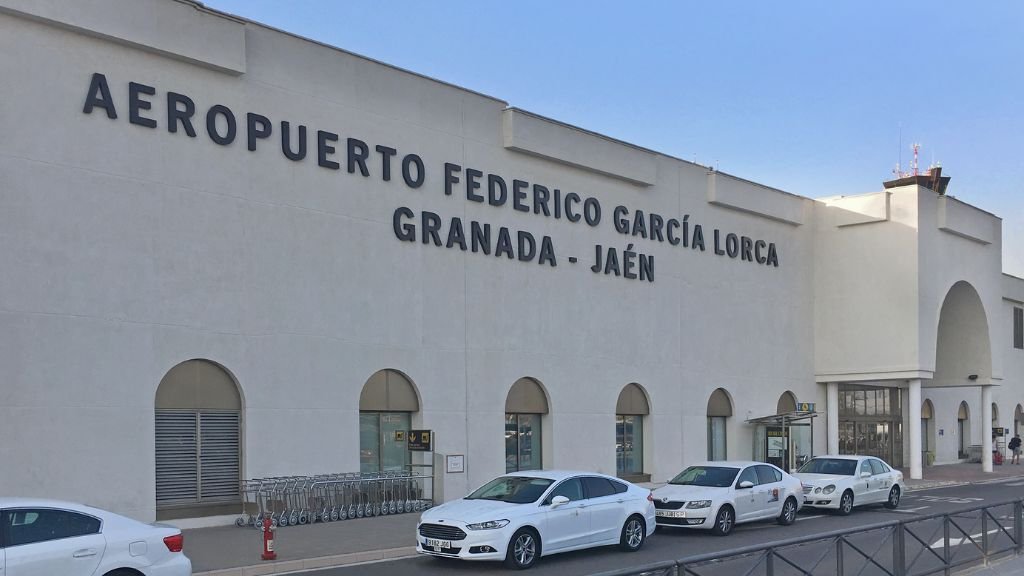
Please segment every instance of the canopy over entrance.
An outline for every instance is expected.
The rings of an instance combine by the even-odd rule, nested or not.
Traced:
[[[810,411],[800,411],[796,410],[779,414],[771,415],[748,419],[746,422],[752,424],[761,424],[771,426],[782,426],[794,422],[811,419],[817,417],[818,413]]]

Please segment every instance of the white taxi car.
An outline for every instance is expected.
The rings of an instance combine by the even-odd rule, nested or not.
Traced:
[[[146,524],[106,511],[74,503],[49,500],[14,498],[0,498],[0,573],[9,576],[57,575],[62,576],[120,575],[167,576],[192,576],[191,561],[182,553],[183,539],[181,531],[175,527]]]
[[[905,488],[903,474],[878,458],[867,456],[819,456],[811,459],[804,464],[795,475],[804,484],[803,497],[805,506],[837,510],[842,515],[850,514],[854,506],[882,503],[889,509],[897,508]]]
[[[509,567],[518,569],[529,568],[542,556],[584,548],[616,544],[626,551],[638,551],[655,528],[655,511],[649,491],[617,478],[596,473],[537,470],[512,473],[494,479],[465,497],[427,510],[422,515],[416,531],[417,552],[428,555],[473,560],[504,560]]]
[[[761,462],[739,461],[716,461],[688,467],[665,485],[653,491],[658,526],[681,527],[707,529],[718,535],[728,535],[737,523],[741,523],[773,518],[783,525],[793,524],[801,504],[801,482],[773,465]]]

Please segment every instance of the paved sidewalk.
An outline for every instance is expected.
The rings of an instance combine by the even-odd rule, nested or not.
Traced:
[[[399,515],[347,520],[337,522],[279,528],[275,534],[275,548],[278,554],[278,561],[261,562],[262,536],[259,530],[232,526],[185,530],[185,551],[192,561],[196,576],[257,576],[317,568],[343,566],[378,560],[415,556],[415,529],[420,513],[408,513]],[[976,483],[1008,482],[1015,478],[1024,479],[1024,465],[997,465],[989,475],[981,471],[981,464],[952,464],[926,467],[923,480],[909,480],[909,472],[903,469],[909,491]],[[985,569],[984,575],[1005,574],[1024,576],[1024,557]]]
[[[1024,478],[1024,465],[1016,465],[1006,464],[993,466],[993,473],[984,473],[980,463],[966,463],[931,466],[925,467],[923,471],[924,480],[910,480],[908,468],[899,469],[903,472],[908,491],[927,489],[946,486],[952,486],[975,483],[982,483],[1006,481],[1013,478]]]
[[[415,556],[415,527],[419,518],[419,512],[398,515],[356,519],[335,522],[280,528],[275,531],[275,550],[279,559],[275,561],[261,561],[262,533],[256,529],[231,526],[185,530],[185,553],[192,561],[194,574],[210,576],[256,576],[288,572],[306,569],[349,565],[376,560]]]

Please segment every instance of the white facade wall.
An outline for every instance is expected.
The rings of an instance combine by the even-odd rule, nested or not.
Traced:
[[[243,477],[358,470],[359,459],[358,398],[366,378],[381,368],[400,370],[415,384],[421,405],[412,427],[433,429],[438,453],[466,455],[466,472],[444,477],[444,497],[452,498],[504,471],[504,401],[518,378],[534,377],[548,394],[550,413],[544,419],[544,466],[615,472],[615,403],[621,388],[635,381],[649,396],[644,470],[661,482],[706,454],[706,406],[712,391],[723,387],[734,402],[727,433],[729,457],[750,457],[753,428],[742,421],[771,414],[784,391],[825,410],[824,382],[839,374],[917,371],[927,369],[941,299],[953,281],[966,278],[979,291],[992,324],[993,377],[1016,381],[1024,371],[1020,357],[1003,362],[1007,281],[1000,275],[998,227],[979,259],[977,242],[921,225],[939,201],[930,190],[898,190],[880,209],[877,198],[815,202],[520,111],[500,101],[252,23],[170,0],[149,0],[135,17],[176,24],[179,35],[133,23],[113,0],[83,14],[53,4],[0,0],[0,128],[0,270],[0,362],[6,377],[0,389],[0,435],[21,440],[3,443],[0,493],[79,499],[147,520],[155,517],[154,398],[160,379],[179,362],[200,357],[220,364],[237,380],[243,400]],[[395,210],[403,205],[414,212],[433,211],[444,220],[475,221],[552,238],[557,267],[399,240],[392,227]],[[512,209],[513,178],[599,199],[603,217],[596,227]],[[612,220],[617,205],[678,220],[703,229],[706,251],[618,233]],[[653,283],[591,272],[596,244],[624,251],[629,244],[656,262]],[[775,244],[778,268],[714,254],[714,229]],[[379,155],[371,152],[368,177],[345,170],[346,138],[397,148],[390,181],[383,181]],[[469,167],[495,174],[509,183],[510,202],[500,208],[467,200],[465,185]],[[167,92],[184,93],[196,103],[195,138],[167,131]],[[232,144],[218,146],[206,133],[204,114],[215,103],[229,107],[239,122]],[[106,76],[118,117],[82,112],[94,72]],[[281,120],[308,127],[306,159],[293,163],[280,152]],[[156,129],[130,123],[129,82],[155,87],[143,116],[157,120]],[[264,114],[273,124],[273,135],[246,150],[245,113]],[[427,179],[417,190],[403,183],[399,160],[408,153],[421,156]],[[336,133],[335,171],[317,165],[317,129]],[[957,389],[926,391],[940,416],[955,415]],[[994,395],[1011,426],[1015,393],[1003,386]],[[445,195],[445,162],[463,167],[452,195]],[[815,452],[825,452],[824,417],[815,422]],[[837,229],[842,218],[876,220]]]
[[[645,470],[661,481],[706,454],[705,411],[710,392],[722,386],[736,402],[729,437],[730,455],[749,455],[751,436],[739,420],[770,413],[783,390],[813,398],[811,227],[709,203],[707,169],[557,124],[544,140],[547,154],[599,152],[646,159],[654,182],[637,185],[635,167],[625,166],[626,179],[506,148],[502,102],[261,27],[245,24],[245,74],[235,74],[9,13],[0,16],[1,70],[7,79],[0,124],[10,129],[0,145],[4,277],[0,280],[0,361],[14,377],[0,401],[2,429],[32,442],[4,445],[8,461],[23,463],[4,474],[0,491],[80,499],[144,518],[154,516],[153,404],[156,387],[169,368],[189,358],[207,358],[225,367],[237,380],[244,399],[244,477],[358,469],[358,394],[371,373],[389,367],[409,375],[422,400],[412,424],[435,430],[438,452],[466,454],[466,473],[445,477],[445,497],[454,496],[504,470],[503,407],[508,388],[523,375],[538,379],[549,395],[546,465],[615,472],[614,409],[621,387],[635,381],[648,392],[652,414],[647,420]],[[553,238],[557,268],[397,240],[391,225],[398,206],[470,220]],[[445,197],[443,171],[445,161],[596,198],[604,209],[599,227],[468,202],[463,187]],[[428,177],[416,191],[402,184],[396,161],[394,179],[384,182],[375,163],[368,178],[316,166],[315,131],[338,132],[336,160],[344,162],[345,137],[421,155]],[[703,252],[615,232],[612,210],[618,205],[702,225],[708,248]],[[275,138],[247,151],[242,122],[246,111],[308,127],[311,149],[300,163],[285,159]],[[595,244],[625,248],[655,256],[654,283],[591,273]],[[776,243],[780,264],[777,269],[712,254],[714,228]],[[205,133],[201,114],[214,103],[228,106],[239,119],[239,135],[230,146],[217,146]],[[196,138],[167,132],[166,92],[182,92],[197,104]],[[82,111],[93,72],[105,74],[119,118]],[[158,123],[155,130],[129,123],[128,82],[156,87],[151,109],[141,112]],[[809,220],[811,201],[715,174],[719,188],[780,197]]]

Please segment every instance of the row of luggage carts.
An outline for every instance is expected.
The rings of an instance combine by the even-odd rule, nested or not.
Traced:
[[[269,517],[274,526],[303,525],[316,522],[330,522],[349,519],[423,511],[433,505],[431,490],[427,490],[431,476],[398,471],[374,473],[350,473],[254,479],[243,481],[241,489],[244,499],[243,510],[235,524],[240,527],[262,527],[264,518]]]

